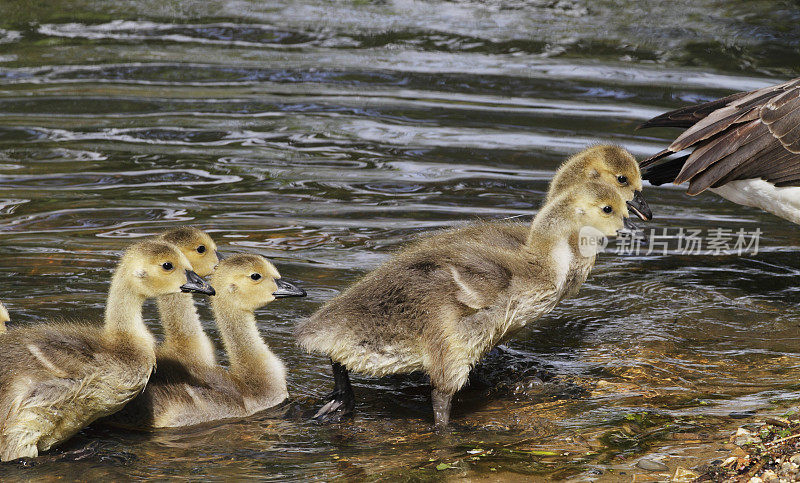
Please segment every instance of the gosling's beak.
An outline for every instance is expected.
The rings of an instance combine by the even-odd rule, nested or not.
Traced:
[[[193,293],[199,293],[211,296],[215,295],[215,289],[193,271],[187,269],[186,272],[187,283],[186,283],[180,287],[182,292]]]
[[[278,286],[277,290],[273,294],[274,298],[297,297],[303,297],[307,295],[306,291],[292,284],[281,279],[274,280]]]
[[[648,221],[652,219],[652,213],[647,203],[643,197],[642,192],[638,190],[635,190],[633,199],[626,202],[628,207],[643,221]]]

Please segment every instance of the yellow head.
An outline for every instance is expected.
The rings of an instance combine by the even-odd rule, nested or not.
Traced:
[[[122,277],[128,281],[128,287],[139,295],[148,298],[163,295],[184,292],[196,292],[214,296],[214,289],[204,281],[192,270],[192,266],[187,258],[174,245],[161,241],[149,240],[134,244],[127,249],[120,262],[114,278]]]
[[[547,197],[547,201],[558,196],[572,187],[587,181],[602,183],[617,190],[623,199],[637,216],[644,220],[652,219],[652,214],[641,193],[643,187],[641,173],[637,161],[628,151],[621,147],[612,145],[598,145],[587,149],[573,156],[561,165],[550,184]]]
[[[604,184],[590,182],[577,186],[558,197],[550,203],[560,205],[559,211],[560,215],[567,219],[563,221],[570,231],[578,231],[590,228],[598,231],[603,236],[612,237],[625,227],[625,220],[629,215],[626,204],[618,191]]]
[[[201,230],[190,226],[185,226],[169,230],[157,236],[156,239],[171,243],[179,248],[189,261],[195,272],[202,277],[210,275],[219,262],[220,258],[217,250],[217,246],[208,234]]]
[[[297,296],[305,296],[306,292],[290,283],[280,280],[280,275],[276,268],[262,256],[248,254],[236,254],[221,261],[211,278],[212,283],[220,290],[216,302],[225,302],[239,309],[250,312],[264,306],[277,298]]]

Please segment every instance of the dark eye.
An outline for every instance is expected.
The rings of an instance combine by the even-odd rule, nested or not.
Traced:
[[[260,280],[262,276],[258,273],[254,273],[252,274],[251,274],[250,278],[255,281]]]
[[[162,266],[164,270],[169,271],[173,269],[173,264],[170,262],[164,262],[162,265]]]
[[[205,252],[206,251],[206,247],[203,245],[201,245],[196,248],[197,252],[201,254]]]
[[[612,207],[607,205],[602,208],[603,212],[607,213],[608,214],[612,213],[613,209]]]
[[[623,175],[619,175],[617,178],[619,183],[622,184],[627,184],[628,182],[628,181],[627,177]]]

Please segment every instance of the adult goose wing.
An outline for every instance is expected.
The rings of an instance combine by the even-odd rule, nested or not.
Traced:
[[[716,188],[735,180],[761,178],[777,187],[800,186],[800,77],[778,85],[736,94],[717,100],[668,112],[642,124],[639,128],[660,127],[688,127],[668,148],[641,162],[644,178],[657,185],[669,182],[679,183],[690,182],[688,194],[695,195],[710,187]],[[667,159],[671,154],[693,148],[692,154],[672,159]]]

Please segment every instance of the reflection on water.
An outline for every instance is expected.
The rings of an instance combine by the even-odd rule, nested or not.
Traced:
[[[209,230],[226,252],[251,251],[271,257],[286,278],[303,281],[307,299],[276,302],[258,314],[263,335],[288,364],[292,399],[283,406],[244,420],[152,435],[88,428],[61,450],[29,467],[5,465],[0,470],[4,477],[257,477],[270,479],[469,476],[624,477],[648,471],[634,465],[643,455],[667,465],[664,474],[714,458],[726,431],[748,418],[784,411],[800,400],[800,287],[800,235],[794,226],[756,210],[735,206],[709,194],[690,199],[673,187],[647,188],[657,228],[762,228],[760,253],[746,256],[624,256],[605,254],[580,294],[485,359],[455,401],[452,433],[432,434],[428,385],[418,376],[355,379],[359,413],[352,423],[318,427],[306,421],[331,383],[326,361],[297,350],[290,335],[294,324],[419,233],[472,220],[534,214],[556,165],[566,156],[598,140],[620,143],[641,157],[663,148],[670,131],[634,132],[634,125],[667,109],[773,83],[800,74],[800,8],[787,1],[721,2],[447,1],[255,2],[63,2],[57,10],[42,3],[5,0],[0,30],[0,292],[17,324],[38,323],[55,316],[100,318],[109,274],[118,254],[131,240],[174,225],[192,223]],[[155,310],[146,311],[156,334]]]

